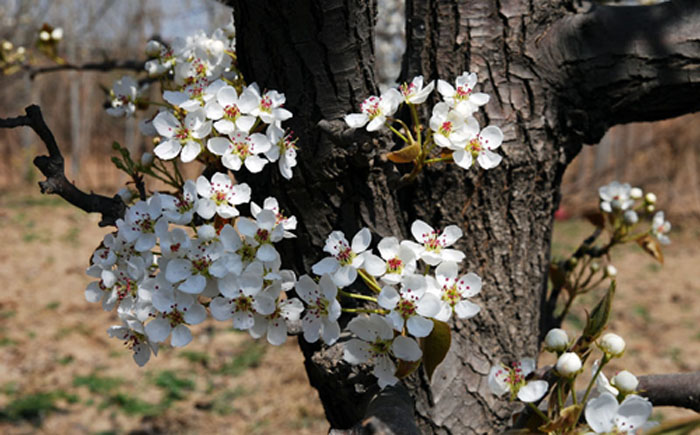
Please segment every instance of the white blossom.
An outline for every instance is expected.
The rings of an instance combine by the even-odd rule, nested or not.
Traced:
[[[344,119],[348,126],[352,128],[360,128],[366,126],[367,131],[376,131],[383,127],[388,117],[392,116],[396,111],[403,98],[397,90],[392,88],[387,90],[380,96],[371,96],[364,100],[361,105],[361,112],[346,115]]]
[[[616,398],[610,392],[605,392],[596,398],[589,400],[586,405],[585,412],[585,419],[590,428],[596,433],[608,433],[612,432],[623,433],[634,433],[646,423],[652,411],[652,404],[646,399],[636,395],[628,395],[620,405]]]
[[[337,294],[337,287],[329,275],[323,275],[317,284],[309,275],[302,275],[295,286],[295,291],[307,306],[302,321],[304,339],[310,343],[316,342],[321,337],[326,344],[330,345],[336,342],[340,334],[340,328],[337,321],[341,313],[341,307],[336,298]]]
[[[437,87],[438,91],[449,106],[457,111],[463,116],[469,116],[478,110],[480,106],[485,105],[490,99],[489,95],[481,92],[473,92],[478,79],[475,73],[464,72],[463,74],[457,77],[454,86],[447,82],[442,80],[438,80]]]
[[[660,243],[666,245],[670,244],[670,240],[666,234],[670,232],[671,228],[671,223],[665,220],[665,216],[663,211],[658,211],[653,217],[651,233],[654,236],[658,239]]]
[[[443,261],[461,262],[466,254],[454,249],[448,249],[448,247],[455,243],[463,234],[460,228],[455,225],[449,225],[441,232],[434,229],[422,220],[415,220],[411,227],[411,232],[414,237],[420,244],[408,240],[407,245],[413,250],[417,257],[421,259],[431,266],[437,265]]]
[[[194,160],[200,153],[202,149],[202,144],[198,141],[209,135],[211,128],[211,122],[206,120],[204,110],[198,109],[187,114],[183,123],[169,111],[160,112],[153,121],[153,125],[158,133],[165,139],[153,150],[156,156],[163,160],[170,160],[180,155],[181,160],[186,163]]]

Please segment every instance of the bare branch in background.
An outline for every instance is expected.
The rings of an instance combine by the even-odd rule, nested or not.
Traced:
[[[59,149],[52,132],[45,123],[39,106],[31,105],[26,108],[26,115],[6,119],[0,118],[0,128],[13,128],[23,126],[31,127],[46,145],[49,156],[39,156],[34,159],[34,165],[48,178],[38,183],[43,194],[57,194],[73,205],[89,213],[97,212],[102,214],[102,218],[98,225],[103,226],[116,225],[116,221],[124,215],[126,206],[119,196],[108,197],[92,193],[88,194],[79,189],[65,177],[64,159]]]
[[[144,67],[145,61],[131,60],[106,60],[102,62],[90,62],[82,64],[70,64],[70,63],[41,67],[24,66],[24,70],[28,72],[31,79],[34,79],[38,74],[49,73],[66,70],[91,71],[98,71],[107,72],[120,69],[125,70],[131,70],[139,72],[144,71]]]

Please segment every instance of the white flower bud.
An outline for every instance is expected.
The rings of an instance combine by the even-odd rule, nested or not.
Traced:
[[[147,42],[145,50],[145,54],[150,57],[158,57],[160,54],[163,47],[161,43],[155,40],[151,40]]]
[[[24,55],[26,51],[25,47],[21,46],[17,48],[16,53],[21,56],[22,55]]]
[[[153,162],[154,158],[153,154],[149,152],[145,152],[141,157],[140,161],[141,165],[145,167],[149,167]]]
[[[6,51],[10,51],[13,49],[13,45],[10,41],[4,40],[2,43],[2,49]]]
[[[566,350],[569,344],[569,338],[566,332],[562,329],[558,328],[550,329],[545,338],[545,349],[552,352],[560,352]]]
[[[133,194],[130,190],[126,188],[122,188],[117,193],[125,203],[127,203],[133,198]]]
[[[624,212],[623,216],[624,222],[628,225],[632,225],[638,222],[638,217],[637,213],[633,210],[628,210]]]
[[[609,265],[607,265],[605,269],[605,276],[613,278],[617,276],[618,272],[616,268],[616,267],[611,264]]]
[[[623,393],[631,393],[637,390],[639,382],[636,376],[635,376],[627,370],[623,370],[614,376],[611,381],[612,385],[614,386]]]
[[[568,352],[562,354],[559,358],[556,364],[556,370],[558,374],[564,377],[571,377],[578,373],[582,369],[582,364],[581,360],[577,354],[572,352]]]
[[[600,269],[600,263],[596,261],[592,261],[590,265],[590,270],[594,273],[598,272]]]
[[[652,204],[647,204],[645,208],[648,213],[650,213],[654,212],[655,208],[656,207]]]
[[[44,30],[42,30],[39,35],[40,40],[42,41],[46,41],[50,40],[51,36],[50,33]]]
[[[170,69],[159,62],[161,61],[155,60],[150,60],[145,63],[144,67],[150,77],[157,77],[166,73]]]
[[[641,199],[643,195],[643,190],[637,187],[633,187],[630,191],[630,197],[633,199]]]
[[[197,235],[199,239],[206,241],[213,240],[216,236],[216,229],[211,225],[203,225],[197,228]]]
[[[63,37],[63,29],[59,27],[56,27],[51,33],[51,39],[55,40],[56,41],[60,41]]]
[[[649,204],[653,204],[656,202],[657,198],[655,194],[650,192],[645,195],[645,201]]]
[[[618,335],[613,333],[608,333],[603,336],[598,344],[599,348],[608,355],[612,357],[619,357],[624,353],[626,346],[624,339]]]

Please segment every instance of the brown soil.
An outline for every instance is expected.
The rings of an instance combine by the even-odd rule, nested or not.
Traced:
[[[83,291],[90,279],[83,273],[93,250],[108,230],[97,228],[98,219],[64,204],[60,199],[31,192],[0,193],[0,281],[4,284],[0,305],[0,433],[14,434],[113,433],[208,433],[308,434],[325,433],[328,429],[316,392],[308,384],[301,357],[293,338],[279,348],[256,342],[246,334],[235,332],[222,322],[208,322],[195,328],[195,339],[184,351],[164,349],[142,369],[137,367],[119,340],[107,338],[106,329],[117,321],[115,315],[85,301]],[[610,330],[622,335],[629,343],[625,357],[612,363],[608,373],[625,368],[639,374],[700,370],[700,277],[696,269],[700,263],[700,225],[674,223],[673,244],[665,249],[666,263],[662,268],[634,246],[622,247],[612,256],[619,273],[619,289]],[[589,224],[576,220],[557,224],[555,253],[566,254],[587,235]],[[572,333],[580,328],[582,310],[565,327]],[[657,410],[657,418],[686,414],[682,411]],[[592,304],[599,293],[589,296]]]

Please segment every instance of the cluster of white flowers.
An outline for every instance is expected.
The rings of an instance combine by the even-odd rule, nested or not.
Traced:
[[[606,333],[597,342],[597,346],[603,353],[603,360],[593,362],[591,380],[584,396],[585,404],[585,419],[589,429],[596,433],[636,433],[638,429],[650,427],[652,423],[647,423],[652,411],[652,405],[649,400],[636,394],[639,382],[633,374],[625,370],[619,372],[609,381],[602,372],[603,366],[612,359],[622,357],[626,346],[625,341],[615,333]],[[550,388],[545,380],[528,379],[535,368],[535,360],[530,357],[514,362],[510,368],[499,363],[492,367],[488,379],[489,388],[497,397],[509,392],[512,401],[516,398],[535,407],[533,403],[543,398]],[[548,332],[544,341],[545,350],[556,353],[558,357],[553,372],[571,386],[570,394],[576,395],[575,380],[584,370],[582,359],[572,346],[574,343],[563,329],[555,328]],[[596,386],[598,396],[587,400],[593,385]],[[552,394],[558,396],[561,403],[562,399],[561,390]],[[577,425],[577,419],[569,430],[573,430]],[[555,388],[562,388],[561,381]],[[541,412],[542,418],[548,418]]]
[[[159,159],[170,160],[179,156],[182,162],[192,162],[203,153],[219,157],[226,168],[236,171],[243,166],[252,173],[260,172],[268,162],[277,162],[281,174],[288,179],[292,177],[292,169],[296,164],[296,140],[282,128],[282,122],[292,118],[292,113],[284,108],[285,95],[274,90],[261,91],[256,82],[244,87],[232,63],[234,39],[233,27],[231,23],[208,36],[201,32],[186,38],[177,38],[171,47],[157,41],[149,41],[145,52],[152,58],[144,66],[149,75],[160,79],[163,89],[160,111],[141,123],[142,134],[159,136],[159,143],[153,151]],[[132,116],[138,106],[148,106],[149,102],[144,99],[144,90],[133,78],[124,77],[115,82],[110,94],[110,108],[106,111],[113,116]]]
[[[478,76],[474,73],[465,72],[456,79],[454,85],[443,80],[437,80],[437,90],[443,99],[432,108],[432,115],[429,121],[429,133],[427,141],[452,153],[453,162],[468,170],[475,161],[484,169],[494,168],[502,161],[502,157],[493,150],[499,148],[503,140],[503,133],[498,126],[488,126],[482,129],[473,114],[490,100],[489,94],[475,91]],[[425,86],[423,76],[417,76],[409,83],[405,83],[397,88],[389,88],[379,96],[371,96],[363,101],[360,112],[346,115],[345,121],[349,127],[356,128],[366,127],[367,131],[375,131],[385,126],[390,126],[394,115],[402,103],[411,106],[424,103],[435,88],[434,80]]]
[[[645,194],[640,188],[632,187],[627,183],[621,183],[614,181],[609,184],[599,188],[600,208],[603,213],[616,217],[621,217],[621,223],[629,227],[638,223],[640,214],[650,215],[655,212],[657,198],[655,194],[650,192]],[[665,219],[665,215],[663,211],[656,211],[652,219],[652,224],[649,233],[656,238],[660,243],[665,245],[670,244],[670,240],[667,235],[671,229],[671,224]]]
[[[467,299],[481,292],[481,280],[474,272],[459,276],[457,263],[464,258],[464,254],[449,247],[462,236],[462,232],[456,225],[450,225],[443,231],[437,231],[421,220],[416,220],[411,228],[415,241],[400,241],[394,237],[384,237],[377,245],[379,256],[370,251],[371,235],[367,228],[361,229],[349,243],[343,232],[335,231],[328,236],[324,250],[330,255],[312,266],[313,273],[320,276],[320,289],[308,275],[301,277],[296,288],[298,294],[309,303],[313,299],[319,308],[304,317],[304,336],[309,340],[318,339],[320,327],[324,342],[331,345],[340,337],[340,330],[336,323],[341,310],[335,299],[339,289],[352,285],[361,273],[364,280],[375,283],[378,292],[377,301],[379,308],[368,316],[355,317],[348,325],[348,330],[358,337],[345,342],[344,359],[351,364],[372,363],[380,388],[397,383],[396,367],[391,357],[406,361],[418,361],[423,355],[415,339],[429,336],[433,328],[433,320],[448,321],[454,312],[461,320],[471,318],[480,311],[480,307]],[[417,274],[419,259],[429,266],[437,266],[432,274]]]

